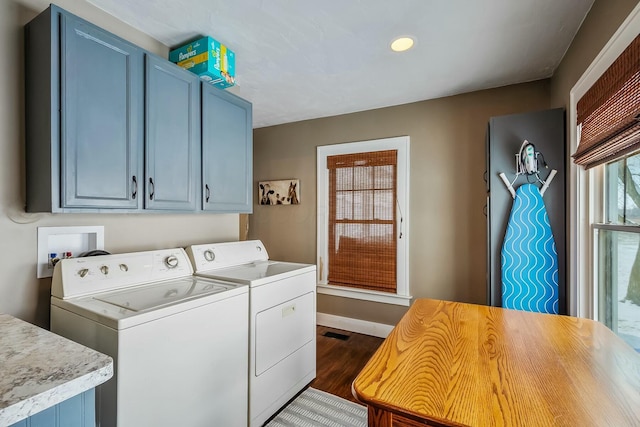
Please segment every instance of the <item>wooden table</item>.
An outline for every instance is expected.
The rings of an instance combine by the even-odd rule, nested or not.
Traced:
[[[369,426],[573,426],[640,426],[640,355],[603,325],[595,321],[565,316],[533,313],[476,305],[419,298],[413,305],[356,378],[352,387],[357,399],[368,405]]]

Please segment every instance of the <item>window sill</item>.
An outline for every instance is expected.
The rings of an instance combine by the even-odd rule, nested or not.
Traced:
[[[362,289],[351,288],[322,284],[317,284],[317,293],[355,299],[405,306],[409,306],[413,297],[411,296],[400,295]]]

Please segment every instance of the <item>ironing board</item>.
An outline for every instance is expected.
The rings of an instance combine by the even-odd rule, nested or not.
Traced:
[[[516,191],[501,254],[502,268],[502,306],[506,308],[545,313],[558,314],[558,262],[556,246],[541,192],[536,185],[528,183],[520,186]]]

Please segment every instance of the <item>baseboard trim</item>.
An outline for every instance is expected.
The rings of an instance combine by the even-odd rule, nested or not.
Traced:
[[[323,313],[317,313],[316,320],[318,325],[323,326],[374,336],[382,338],[386,338],[392,330],[394,326],[385,324],[356,319],[334,315]]]

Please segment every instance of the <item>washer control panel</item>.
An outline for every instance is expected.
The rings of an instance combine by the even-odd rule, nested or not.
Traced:
[[[80,258],[73,258],[61,260],[55,267],[52,283],[52,296],[64,299],[109,291],[141,284],[193,275],[193,270],[186,253],[182,248],[151,251]]]
[[[164,264],[165,264],[167,268],[172,269],[177,268],[179,264],[179,262],[178,258],[174,255],[170,255],[164,259]]]

